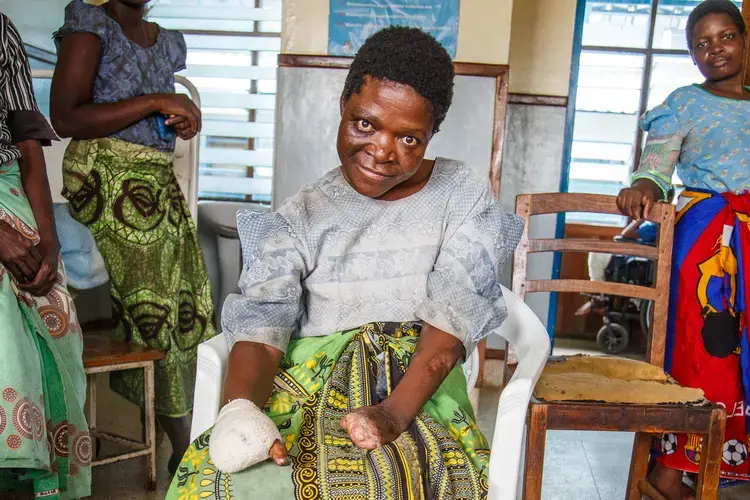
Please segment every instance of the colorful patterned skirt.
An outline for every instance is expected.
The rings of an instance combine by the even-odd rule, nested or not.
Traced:
[[[83,342],[72,299],[67,290],[64,268],[60,258],[57,283],[46,297],[35,297],[19,290],[14,277],[0,264],[0,418],[0,499],[3,491],[35,491],[38,497],[53,500],[90,496],[92,446],[83,411],[86,393],[86,380],[82,363]],[[14,162],[0,166],[0,220],[9,224],[23,236],[35,244],[40,242],[33,213],[22,187],[18,165]]]
[[[292,460],[291,467],[279,467],[269,461],[239,473],[225,474],[216,470],[209,457],[208,446],[211,430],[207,431],[192,444],[183,458],[167,495],[167,500],[220,499],[341,499],[405,500],[416,499],[480,499],[486,497],[489,456],[488,444],[476,425],[462,368],[456,366],[407,431],[395,441],[376,450],[366,451],[355,446],[340,426],[340,421],[350,409],[376,404],[386,397],[404,375],[419,338],[420,324],[376,323],[325,337],[292,340],[275,379],[274,391],[264,410],[278,427]]]
[[[63,194],[70,202],[71,216],[90,229],[107,266],[118,339],[160,350],[168,355],[156,365],[156,414],[172,417],[183,417],[192,409],[198,344],[214,336],[212,297],[208,277],[194,224],[172,168],[173,154],[160,152],[147,147],[113,139],[71,141],[63,161]],[[143,374],[141,369],[112,373],[110,380],[113,389],[136,404],[143,405]]]
[[[680,196],[674,242],[665,368],[680,384],[703,389],[708,399],[725,407],[728,417],[723,451],[722,478],[750,480],[750,458],[748,454],[748,400],[750,385],[750,352],[748,344],[747,317],[750,288],[750,265],[745,265],[744,256],[750,254],[750,194],[740,195],[693,190],[687,190]],[[703,443],[699,435],[666,434],[662,437],[659,461],[668,467],[696,473],[699,467]]]

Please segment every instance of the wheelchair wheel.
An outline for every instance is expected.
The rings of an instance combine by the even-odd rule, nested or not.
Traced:
[[[653,302],[642,299],[640,303],[640,325],[646,339],[650,336],[650,330],[653,319]]]
[[[629,341],[629,333],[627,329],[621,325],[616,323],[610,323],[603,326],[599,331],[597,335],[597,343],[603,351],[609,354],[618,354],[625,350]]]

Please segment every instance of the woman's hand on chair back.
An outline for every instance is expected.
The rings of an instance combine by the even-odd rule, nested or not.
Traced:
[[[661,199],[661,190],[654,182],[647,179],[639,179],[634,182],[632,186],[621,190],[617,198],[617,205],[622,214],[634,220],[642,220],[648,218],[652,209],[654,204]]]

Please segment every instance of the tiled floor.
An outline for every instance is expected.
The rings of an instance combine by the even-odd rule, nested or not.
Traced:
[[[543,500],[614,500],[623,498],[633,437],[628,433],[603,433],[553,431],[548,434],[545,462],[543,493]],[[144,492],[145,466],[143,459],[101,467],[94,470],[93,497],[98,500],[163,500],[168,487],[166,464],[170,454],[170,445],[165,440],[159,448],[158,490],[154,492]],[[139,436],[138,412],[130,404],[106,390],[106,380],[100,380],[99,392],[100,404],[104,409],[100,415],[100,425],[106,425],[134,438]],[[478,424],[491,441],[496,411],[500,391],[492,386],[492,381],[498,379],[499,362],[489,362],[487,366],[488,387],[483,388],[479,394]],[[720,500],[737,500],[750,498],[750,486],[723,490],[720,496]],[[123,425],[123,421],[135,424]]]

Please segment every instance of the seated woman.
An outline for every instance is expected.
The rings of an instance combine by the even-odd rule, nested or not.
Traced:
[[[51,500],[86,497],[90,495],[90,479],[91,442],[83,412],[86,384],[82,361],[83,341],[72,300],[66,288],[65,272],[60,260],[60,247],[55,228],[50,191],[42,148],[57,138],[37,108],[32,86],[30,69],[21,38],[9,19],[0,12],[0,160],[0,347],[0,389],[0,498],[43,498]]]
[[[375,34],[362,46],[351,66],[340,101],[341,115],[337,145],[341,165],[285,202],[278,212],[263,214],[239,211],[238,220],[244,263],[239,285],[243,293],[227,298],[221,320],[231,352],[224,392],[226,402],[213,429],[196,439],[183,458],[166,498],[218,498],[229,490],[239,498],[456,498],[474,499],[487,496],[488,444],[476,426],[464,375],[457,363],[473,352],[478,341],[498,330],[507,315],[498,277],[521,237],[523,220],[505,212],[494,199],[488,180],[460,162],[444,159],[424,160],[425,150],[446,116],[453,95],[453,65],[447,53],[432,37],[414,28],[392,27]],[[275,461],[252,466],[270,457]]]

